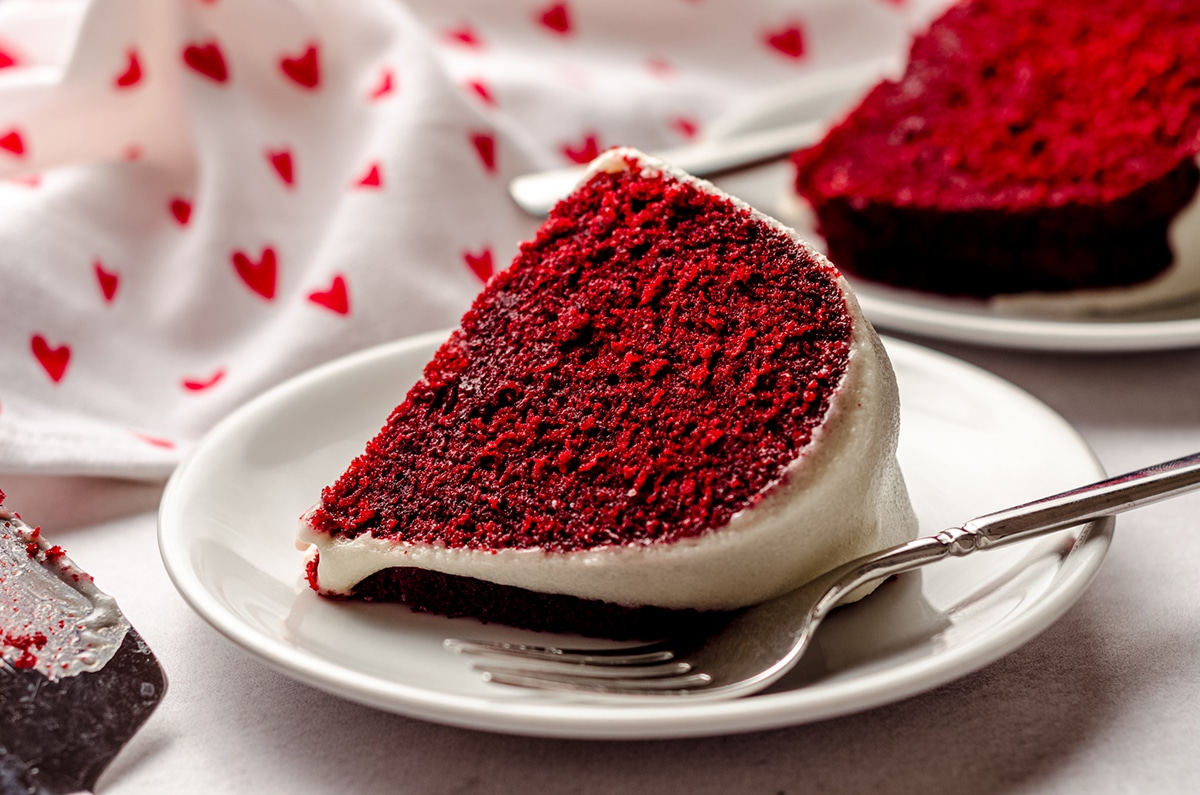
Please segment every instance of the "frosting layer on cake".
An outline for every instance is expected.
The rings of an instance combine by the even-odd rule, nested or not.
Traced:
[[[319,552],[312,584],[326,594],[350,594],[359,582],[384,568],[411,566],[527,590],[627,605],[706,610],[733,609],[773,597],[850,558],[911,538],[917,527],[895,456],[899,419],[897,385],[885,352],[838,271],[786,228],[706,184],[630,150],[616,150],[597,159],[577,194],[563,203],[508,270],[495,277],[377,439],[301,523],[300,541]],[[509,384],[488,369],[488,356],[512,376]]]

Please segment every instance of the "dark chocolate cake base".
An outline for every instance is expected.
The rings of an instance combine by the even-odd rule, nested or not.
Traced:
[[[1107,205],[1072,205],[1032,209],[953,210],[859,202],[845,198],[830,199],[818,208],[819,230],[828,241],[829,257],[848,273],[895,286],[936,293],[984,298],[999,294],[1121,287],[1146,281],[1170,267],[1174,257],[1168,243],[1168,224],[1194,197],[1200,182],[1200,168],[1189,158],[1162,177]]]
[[[396,567],[383,570],[365,579],[355,588],[349,597],[366,601],[403,603],[415,611],[436,613],[452,617],[473,616],[485,622],[495,622],[519,628],[558,633],[569,633],[616,640],[651,640],[712,629],[730,613],[627,606],[564,595],[541,593],[469,578],[409,567]]]

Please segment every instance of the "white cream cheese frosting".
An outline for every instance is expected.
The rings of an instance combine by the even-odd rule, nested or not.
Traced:
[[[526,549],[478,550],[406,543],[364,535],[349,539],[316,532],[303,517],[297,544],[319,552],[316,580],[322,592],[344,594],[374,572],[397,566],[411,566],[546,593],[563,594],[621,604],[714,610],[738,608],[780,595],[848,560],[914,538],[918,526],[896,457],[899,428],[899,401],[895,375],[878,336],[862,314],[847,282],[837,277],[852,324],[849,358],[844,376],[834,392],[822,425],[779,480],[726,524],[696,537],[668,543],[629,544],[566,552]],[[632,150],[615,150],[599,157],[588,171],[629,169],[628,156],[649,172],[662,172],[729,200],[790,237],[818,263],[833,267],[792,231],[710,185]]]
[[[28,526],[19,516],[0,505],[0,533],[10,537],[8,542],[0,545],[0,601],[5,607],[0,613],[0,676],[7,666],[36,670],[52,681],[100,670],[117,654],[131,626],[112,597],[99,590],[90,577],[57,547],[53,546],[41,535],[40,528]],[[25,641],[20,647],[12,644],[18,637]]]

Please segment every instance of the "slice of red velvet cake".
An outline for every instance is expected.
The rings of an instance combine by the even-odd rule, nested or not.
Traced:
[[[311,586],[323,594],[405,602],[417,609],[544,629],[619,637],[651,636],[705,612],[733,610],[784,593],[838,563],[912,537],[917,527],[895,456],[898,427],[897,385],[885,352],[836,268],[787,229],[712,187],[631,150],[614,150],[597,159],[584,183],[557,207],[509,268],[491,280],[379,434],[302,520],[300,541],[316,548],[308,570]]]
[[[906,73],[898,81],[883,81],[819,144],[795,155],[797,193],[811,205],[832,260],[849,273],[890,284],[930,292],[985,297],[999,294],[1119,287],[1146,282],[1170,268],[1200,270],[1200,211],[1196,210],[1200,140],[1200,3],[1173,0],[969,0],[952,7],[913,43]],[[1200,277],[1184,283],[1200,289]]]

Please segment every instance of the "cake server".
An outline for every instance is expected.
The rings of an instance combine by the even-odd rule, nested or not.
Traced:
[[[823,619],[850,594],[865,585],[885,577],[911,571],[947,557],[961,556],[1062,530],[1200,488],[1200,452],[970,520],[960,526],[851,561],[792,592],[739,612],[707,636],[676,638],[645,646],[606,651],[569,649],[450,639],[444,642],[449,650],[478,656],[487,661],[473,665],[492,682],[533,688],[643,698],[654,696],[703,701],[749,696],[775,683],[798,663]]]
[[[2,505],[4,494],[0,491],[0,793],[42,795],[90,791],[103,770],[151,714],[165,693],[166,677],[154,655],[120,610],[114,599],[97,588],[90,577],[42,535],[40,528],[30,526]]]
[[[819,141],[828,126],[828,120],[803,122],[717,140],[706,140],[694,144],[657,152],[652,155],[697,177],[707,177],[777,159]],[[545,217],[554,205],[573,190],[587,168],[582,165],[529,174],[514,178],[509,185],[510,195],[522,209],[536,217]]]

